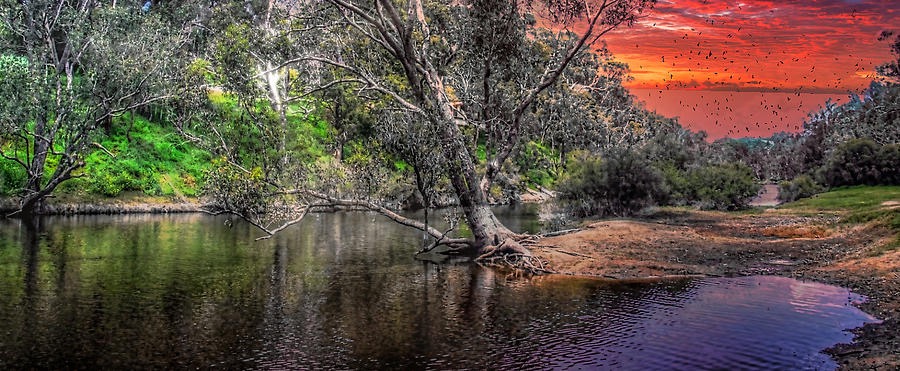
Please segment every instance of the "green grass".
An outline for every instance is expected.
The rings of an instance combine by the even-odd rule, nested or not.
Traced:
[[[835,212],[842,215],[841,223],[850,224],[861,224],[872,223],[876,226],[885,228],[894,234],[893,241],[877,249],[876,253],[883,253],[900,247],[900,208],[881,206],[885,201],[900,201],[900,186],[855,186],[838,189],[783,205],[779,208],[804,213]]]
[[[200,195],[207,174],[211,167],[211,154],[187,141],[176,132],[169,123],[155,121],[135,114],[128,113],[114,119],[108,133],[100,131],[84,156],[85,166],[74,173],[76,177],[61,184],[55,193],[59,196],[81,199],[137,194],[152,196],[196,197]],[[295,102],[287,107],[287,150],[294,153],[295,159],[308,164],[331,157],[329,143],[333,142],[334,128],[322,118],[310,113],[313,102]],[[248,148],[238,155],[243,158],[254,158],[266,151],[273,151],[275,147],[262,139],[269,133],[261,133],[255,124],[248,123],[250,119],[235,97],[219,92],[211,92],[209,96],[210,101],[219,111],[220,131],[239,148]],[[26,180],[24,169],[13,161],[0,158],[0,196],[13,196],[20,191]],[[253,108],[258,116],[277,120],[277,116],[263,101]],[[48,177],[53,171],[60,158],[49,156],[46,165]],[[12,149],[0,142],[0,150],[7,154]]]
[[[856,186],[837,189],[783,205],[779,208],[804,212],[845,211],[851,212],[860,211],[870,211],[874,209],[880,209],[883,202],[892,200],[900,201],[900,186]]]
[[[61,185],[60,192],[70,194],[81,194],[114,197],[124,192],[139,192],[149,196],[163,196],[194,197],[199,195],[205,174],[210,166],[210,154],[186,141],[171,129],[140,116],[127,114],[116,120],[111,133],[103,138],[93,149],[85,158],[85,167],[78,173],[83,177],[71,180]]]

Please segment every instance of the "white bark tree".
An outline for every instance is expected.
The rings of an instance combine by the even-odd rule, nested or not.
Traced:
[[[298,71],[306,89],[285,91],[291,100],[341,84],[351,87],[361,97],[377,100],[381,124],[391,126],[382,133],[405,133],[402,147],[413,150],[438,143],[440,148],[419,151],[432,158],[408,158],[413,165],[438,163],[453,189],[473,235],[470,240],[450,239],[427,224],[402,218],[371,201],[349,200],[300,187],[291,187],[290,179],[267,176],[261,184],[270,189],[260,194],[295,196],[303,206],[340,205],[371,208],[407,225],[427,231],[440,244],[465,245],[482,253],[508,251],[529,254],[514,241],[522,237],[506,228],[491,211],[488,190],[509,159],[533,131],[527,130],[525,122],[533,119],[534,108],[544,94],[556,85],[567,70],[602,40],[603,35],[620,26],[630,25],[655,2],[650,0],[537,0],[524,2],[507,0],[469,0],[458,2],[411,0],[325,0],[303,2],[281,24],[290,25],[281,36],[288,38],[296,49],[294,56],[280,61],[259,59],[274,64],[253,76],[263,76],[274,71]],[[487,162],[481,169],[474,154],[480,132],[488,145]]]
[[[398,1],[386,0],[367,1],[329,0],[315,4],[333,26],[325,26],[325,38],[312,55],[297,59],[334,67],[352,75],[360,90],[378,92],[393,99],[397,108],[413,113],[436,129],[442,142],[442,160],[473,235],[472,246],[483,250],[489,246],[496,246],[518,236],[503,225],[491,211],[487,192],[497,175],[523,139],[523,124],[538,98],[556,83],[570,65],[613,29],[634,22],[641,13],[652,5],[653,1],[615,0],[589,1],[464,1],[450,5],[419,0]],[[464,133],[478,127],[493,134],[485,170],[480,175],[473,156],[473,144]],[[556,43],[534,44],[532,39],[539,30],[535,21],[572,31],[560,33]],[[525,48],[546,48],[544,60],[527,60],[532,55]],[[476,118],[468,115],[472,107],[482,107],[483,114]],[[496,70],[504,68],[519,68],[521,73]],[[478,91],[480,94],[456,94],[465,91]]]

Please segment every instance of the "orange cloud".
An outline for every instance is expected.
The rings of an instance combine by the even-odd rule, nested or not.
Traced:
[[[891,58],[887,43],[877,41],[878,32],[895,27],[900,4],[892,1],[858,0],[820,0],[799,2],[761,1],[726,2],[697,0],[676,1],[661,0],[651,12],[631,28],[615,30],[605,38],[608,47],[618,59],[629,63],[634,79],[629,85],[636,88],[714,90],[828,92],[858,91],[868,85],[875,67]]]

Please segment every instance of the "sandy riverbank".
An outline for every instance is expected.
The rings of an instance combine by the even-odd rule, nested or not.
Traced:
[[[869,301],[860,305],[862,309],[884,321],[880,324],[868,325],[855,331],[859,336],[854,344],[840,345],[828,351],[844,369],[894,370],[900,367],[900,250],[880,251],[890,233],[870,226],[837,226],[838,216],[825,214],[812,216],[772,209],[757,214],[743,214],[684,210],[664,211],[642,220],[607,220],[588,223],[580,232],[540,240],[531,250],[551,270],[567,275],[593,276],[614,279],[632,279],[677,275],[728,276],[766,274],[786,276],[840,285],[867,296]]]

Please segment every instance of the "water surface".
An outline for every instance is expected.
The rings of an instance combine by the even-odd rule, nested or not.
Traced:
[[[528,281],[469,264],[434,264],[413,259],[422,235],[370,213],[312,214],[301,224],[272,240],[252,242],[260,234],[242,222],[227,228],[225,218],[202,215],[148,215],[51,217],[33,230],[16,221],[0,221],[0,368],[104,369],[113,368],[205,368],[278,369],[471,368],[528,369],[569,368],[664,369],[831,369],[836,365],[819,350],[853,338],[844,330],[874,319],[850,305],[862,298],[842,288],[776,277],[717,278],[636,283],[615,283],[578,279],[539,278]],[[503,211],[500,215],[517,228],[536,229],[532,210]]]

